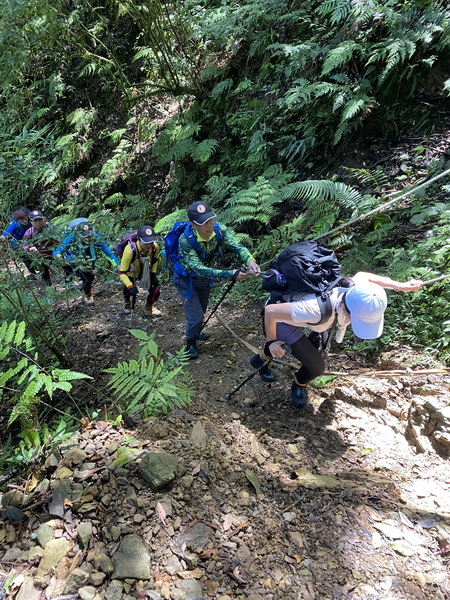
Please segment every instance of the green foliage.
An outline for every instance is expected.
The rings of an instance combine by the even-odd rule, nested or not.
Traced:
[[[154,338],[154,334],[149,335],[141,330],[130,330],[130,333],[140,341],[138,359],[133,359],[120,363],[115,367],[103,370],[113,375],[107,385],[115,392],[117,399],[126,412],[131,415],[138,415],[142,418],[154,415],[166,414],[174,408],[183,408],[189,404],[191,392],[186,383],[186,377],[183,373],[183,368],[188,359],[183,349],[174,356],[170,356],[165,361],[159,354],[159,350]]]
[[[49,426],[45,423],[41,424],[39,428],[33,428],[22,431],[18,436],[18,440],[13,445],[13,438],[11,432],[7,437],[4,446],[0,455],[0,473],[5,473],[6,469],[11,469],[18,466],[27,465],[42,459],[52,448],[57,447],[58,443],[69,437],[76,430],[78,423],[68,415],[64,418],[58,418],[53,425]]]
[[[9,427],[16,419],[20,418],[22,429],[26,430],[36,425],[35,421],[37,417],[37,406],[43,394],[51,399],[55,390],[63,390],[69,392],[72,388],[72,381],[89,377],[87,375],[69,370],[56,368],[44,368],[38,362],[38,355],[34,348],[34,343],[31,337],[26,335],[26,322],[17,323],[15,320],[9,323],[4,321],[0,327],[0,355],[3,366],[0,376],[0,387],[3,396],[12,407],[8,421]]]

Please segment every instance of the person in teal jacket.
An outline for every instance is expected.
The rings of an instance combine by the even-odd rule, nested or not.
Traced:
[[[213,280],[240,280],[249,275],[259,275],[259,267],[248,249],[243,246],[226,226],[215,222],[216,215],[206,202],[198,201],[190,205],[187,212],[190,223],[189,232],[181,235],[178,242],[178,252],[180,265],[186,270],[186,275],[175,274],[174,280],[178,293],[182,300],[186,319],[186,350],[190,358],[194,359],[198,357],[196,341],[207,339],[208,334],[200,333],[209,298],[212,288]],[[243,272],[239,269],[221,269],[215,268],[215,264],[223,249],[231,250],[238,258],[240,263],[247,266],[247,272]],[[194,246],[189,238],[195,236]]]
[[[100,235],[96,233],[88,222],[84,222],[75,228],[73,232],[69,234],[53,252],[53,258],[60,258],[63,256],[69,261],[69,265],[64,265],[63,267],[67,275],[74,274],[81,279],[85,305],[91,306],[95,303],[92,294],[92,284],[95,277],[93,270],[96,259],[98,258],[99,252],[103,252],[110,262],[116,267],[119,265],[119,260]]]

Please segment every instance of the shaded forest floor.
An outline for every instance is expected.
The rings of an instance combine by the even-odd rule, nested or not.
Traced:
[[[134,599],[291,600],[446,600],[450,598],[450,481],[445,433],[450,411],[450,376],[442,374],[381,377],[341,376],[325,387],[312,391],[311,404],[304,410],[293,409],[289,402],[292,368],[276,364],[277,381],[269,386],[255,377],[227,402],[224,397],[251,371],[248,362],[252,353],[213,317],[208,330],[212,337],[201,345],[200,359],[188,363],[194,391],[191,407],[159,419],[151,418],[132,427],[115,426],[100,416],[70,438],[34,472],[11,482],[1,502],[22,506],[27,519],[16,523],[0,520],[0,597],[21,600],[130,600]],[[106,391],[104,369],[134,355],[134,340],[128,333],[130,318],[123,315],[121,292],[97,285],[96,306],[87,309],[74,300],[68,317],[69,349],[77,369],[91,374],[98,390]],[[172,353],[182,345],[184,319],[178,296],[170,284],[164,286],[159,305],[163,314],[156,320],[143,316],[143,293],[139,296],[132,327],[155,333],[158,346]],[[371,364],[352,352],[342,353],[334,347],[327,361],[328,370],[352,374],[373,370],[436,368],[435,362],[404,347],[391,348]],[[258,348],[262,341],[259,305],[237,306],[227,299],[220,308],[221,319],[241,338]],[[139,464],[145,452],[168,452],[180,461],[172,485],[155,493],[140,474]],[[82,402],[104,415],[104,396],[85,388]]]

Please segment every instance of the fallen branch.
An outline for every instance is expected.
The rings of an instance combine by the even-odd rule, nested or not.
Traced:
[[[450,368],[440,368],[438,369],[424,369],[412,371],[413,370],[394,370],[376,371],[372,371],[357,373],[351,373],[327,371],[323,375],[341,377],[386,377],[409,376],[437,374],[450,374]]]

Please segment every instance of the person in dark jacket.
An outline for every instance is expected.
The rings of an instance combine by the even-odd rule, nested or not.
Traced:
[[[118,267],[119,263],[118,259],[99,234],[97,234],[88,222],[83,222],[72,231],[53,252],[53,257],[58,259],[64,256],[70,263],[63,267],[67,275],[74,273],[81,279],[84,296],[84,305],[91,306],[95,303],[92,294],[92,284],[95,277],[93,270],[99,252],[103,252],[114,267]]]

